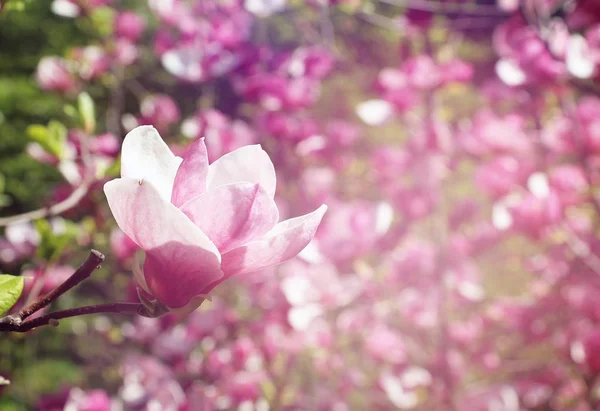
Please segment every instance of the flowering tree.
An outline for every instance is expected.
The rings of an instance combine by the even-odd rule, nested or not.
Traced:
[[[600,406],[600,242],[598,238],[600,166],[600,6],[595,0],[467,1],[433,0],[319,1],[54,0],[50,3],[10,0],[0,5],[0,92],[0,271],[1,351],[0,408],[51,410],[480,410],[484,411],[593,410]]]

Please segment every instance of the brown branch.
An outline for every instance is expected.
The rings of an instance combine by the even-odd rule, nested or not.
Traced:
[[[84,198],[88,191],[91,181],[85,181],[64,200],[51,206],[45,207],[32,211],[17,215],[5,217],[0,217],[0,227],[16,223],[28,221],[53,216],[59,215],[73,208]]]
[[[95,250],[91,250],[90,254],[84,262],[68,279],[44,296],[31,304],[24,307],[15,315],[10,315],[0,319],[0,332],[7,323],[12,327],[17,327],[21,326],[26,318],[50,304],[63,294],[91,276],[92,272],[104,261],[104,255]]]
[[[110,313],[133,314],[143,313],[144,307],[142,303],[109,303],[105,304],[101,304],[81,307],[54,312],[43,316],[26,321],[19,321],[19,317],[6,317],[0,321],[0,332],[27,332],[38,327],[48,325],[57,326],[60,319],[100,313]],[[8,319],[7,322],[2,320]]]
[[[456,13],[483,16],[507,16],[511,14],[497,8],[499,7],[494,5],[474,4],[455,4],[444,3],[440,1],[426,0],[379,0],[380,2],[391,5],[416,10],[443,14],[448,13]]]

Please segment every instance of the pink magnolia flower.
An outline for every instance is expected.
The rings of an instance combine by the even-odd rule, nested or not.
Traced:
[[[57,57],[43,57],[39,62],[36,73],[36,79],[39,86],[43,89],[49,91],[57,91],[63,93],[72,91],[77,87],[73,76],[67,67],[65,60]]]
[[[141,115],[138,120],[139,124],[146,125],[153,125],[161,132],[165,132],[173,125],[180,121],[181,114],[180,110],[174,99],[165,94],[155,94],[144,98],[141,103]]]
[[[596,373],[600,371],[600,331],[594,329],[585,339],[584,344],[583,342],[585,353],[585,362],[586,364],[592,372]]]
[[[193,143],[182,159],[174,155],[153,127],[143,126],[131,131],[124,140],[121,156],[121,177],[105,184],[104,189],[111,210],[119,226],[146,254],[143,272],[137,275],[139,285],[167,307],[181,313],[189,312],[199,306],[209,292],[217,285],[233,275],[260,270],[280,263],[297,255],[311,241],[327,208],[324,204],[311,213],[278,223],[279,213],[273,198],[276,186],[276,177],[272,162],[259,145],[246,146],[227,154],[209,165],[204,138]]]
[[[138,40],[144,31],[146,25],[144,19],[139,15],[130,11],[127,11],[120,13],[116,16],[114,24],[115,28],[115,32],[118,37],[124,38],[134,42]]]

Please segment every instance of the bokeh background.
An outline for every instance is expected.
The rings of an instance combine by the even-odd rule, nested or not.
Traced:
[[[25,277],[25,290],[14,311],[63,282],[95,247],[106,255],[106,261],[92,277],[51,305],[50,311],[112,301],[138,301],[132,271],[137,247],[115,225],[101,187],[119,174],[119,148],[126,133],[138,125],[153,124],[177,154],[204,135],[211,161],[242,145],[260,143],[274,161],[278,179],[276,200],[283,218],[297,216],[326,203],[330,208],[313,242],[299,256],[275,268],[231,279],[215,289],[212,300],[184,318],[169,315],[156,319],[116,314],[74,318],[24,334],[3,333],[0,338],[0,409],[56,411],[256,410],[589,411],[600,408],[600,197],[600,2],[589,0],[0,0],[0,272]]]

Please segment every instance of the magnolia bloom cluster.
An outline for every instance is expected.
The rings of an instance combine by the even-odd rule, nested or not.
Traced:
[[[135,129],[126,136],[121,153],[121,177],[106,183],[104,189],[111,210],[119,226],[146,254],[143,273],[138,273],[137,280],[141,288],[171,310],[180,313],[186,313],[197,308],[214,287],[233,275],[260,270],[280,263],[295,256],[311,241],[326,210],[325,205],[306,215],[279,222],[279,213],[274,199],[276,180],[274,167],[266,152],[258,145],[245,146],[225,155],[209,165],[204,138],[195,141],[181,159],[174,155],[153,127],[143,126]]]

